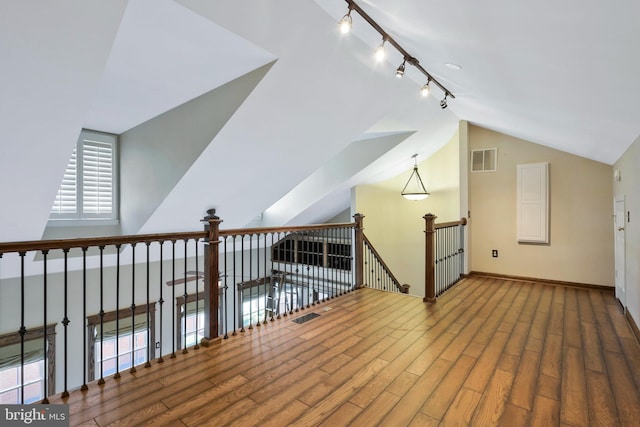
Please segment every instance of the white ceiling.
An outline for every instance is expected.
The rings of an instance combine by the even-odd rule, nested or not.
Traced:
[[[139,232],[173,231],[197,227],[193,220],[215,205],[228,227],[243,226],[269,207],[293,203],[296,192],[306,195],[286,218],[324,220],[345,202],[350,186],[386,179],[410,168],[413,152],[425,158],[446,143],[462,120],[611,165],[640,134],[640,30],[640,4],[637,0],[512,2],[507,0],[443,2],[376,0],[358,2],[390,35],[457,96],[444,111],[437,104],[442,95],[435,87],[427,100],[417,94],[425,78],[410,66],[403,80],[392,77],[402,58],[389,46],[388,62],[376,65],[371,56],[381,37],[354,13],[353,33],[341,36],[336,24],[348,8],[344,0],[279,0],[219,2],[200,0],[121,0],[88,5],[80,0],[22,2],[15,0],[0,4],[0,55],[3,59],[0,105],[3,136],[0,142],[0,191],[4,198],[22,198],[21,203],[0,211],[0,240],[39,239],[77,133],[83,127],[120,133],[276,59],[276,63]],[[364,139],[396,134],[404,136],[374,158],[346,165],[340,159],[341,153],[368,152]],[[206,190],[207,197],[202,197],[204,182],[225,183]],[[446,68],[447,62],[461,65],[461,70]]]

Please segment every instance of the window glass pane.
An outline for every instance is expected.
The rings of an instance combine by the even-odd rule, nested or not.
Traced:
[[[103,365],[104,365],[103,376],[105,376],[113,374],[116,372],[116,360],[115,358],[111,358],[109,359],[105,359]],[[96,373],[96,377],[99,377],[99,370]],[[97,369],[99,369],[99,365],[98,367],[97,365]]]
[[[24,387],[24,403],[26,404],[36,402],[43,398],[42,391],[42,382],[37,382],[35,383],[29,384]]]
[[[135,350],[135,355],[134,364],[137,365],[141,364],[146,362],[146,349]]]
[[[109,358],[115,356],[115,341],[116,343],[115,337],[114,339],[104,340],[103,343],[103,358]]]
[[[24,365],[24,379],[25,383],[30,382],[41,380],[43,376],[43,361],[41,360]]]
[[[119,354],[124,354],[131,351],[131,335],[124,335],[126,336],[121,336],[118,338],[119,344]]]
[[[0,393],[0,404],[16,404],[20,402],[19,389],[13,389],[11,390],[6,391]]]
[[[0,371],[0,391],[2,391],[18,386],[19,382],[18,369],[17,367],[11,367]]]
[[[135,348],[137,349],[142,348],[146,348],[147,338],[147,333],[148,332],[144,331],[143,332],[139,332],[135,334]]]
[[[119,364],[119,368],[121,371],[127,369],[131,367],[131,353],[123,355],[122,355],[118,357]]]

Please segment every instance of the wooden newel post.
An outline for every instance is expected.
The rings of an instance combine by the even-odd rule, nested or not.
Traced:
[[[364,287],[364,274],[363,276],[364,260],[363,256],[364,250],[363,219],[364,215],[357,213],[353,217],[356,223],[354,231],[355,231],[355,248],[354,252],[355,262],[355,290]]]
[[[435,236],[435,222],[436,216],[428,212],[423,218],[425,219],[425,295],[424,302],[436,302],[435,289],[435,248],[434,244]]]
[[[203,220],[205,229],[208,235],[204,247],[204,337],[201,341],[202,346],[208,347],[210,341],[218,337],[218,329],[219,295],[218,291],[219,273],[219,226],[222,221],[215,214],[215,209],[209,209]]]

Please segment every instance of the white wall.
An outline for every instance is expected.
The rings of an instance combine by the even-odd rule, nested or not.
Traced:
[[[459,142],[457,131],[445,146],[427,159],[418,163],[419,173],[427,189],[430,193],[429,197],[420,201],[412,201],[404,199],[400,194],[412,171],[412,165],[408,165],[407,171],[391,179],[377,184],[357,186],[354,190],[354,211],[364,215],[364,232],[401,284],[410,284],[410,294],[424,297],[424,261],[425,239],[424,235],[425,223],[423,216],[429,212],[437,216],[436,223],[459,220],[461,216]]]
[[[613,227],[611,218],[613,193],[611,189],[612,167],[608,165],[476,126],[470,124],[468,134],[469,150],[478,149],[497,148],[497,170],[493,172],[474,172],[469,174],[469,193],[470,270],[475,271],[533,278],[565,281],[606,286],[613,286]],[[516,165],[536,162],[548,162],[550,166],[549,188],[550,240],[548,244],[519,244],[516,235]],[[492,249],[498,250],[498,258],[492,257]]]

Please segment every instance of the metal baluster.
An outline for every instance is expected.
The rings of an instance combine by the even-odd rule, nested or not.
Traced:
[[[463,275],[465,270],[464,267],[465,258],[466,256],[464,234],[465,226],[461,224],[460,229],[460,248],[462,252],[461,251],[460,264],[460,273],[461,277]]]
[[[176,301],[175,294],[175,248],[176,240],[172,240],[172,299],[172,303]],[[172,305],[172,353],[170,358],[176,358],[176,352],[175,354],[176,346],[176,331],[175,310]]]
[[[116,248],[116,372],[113,378],[117,380],[120,376],[120,311],[120,249],[122,245],[117,243]]]
[[[195,341],[194,349],[197,350],[201,347],[199,345],[198,334],[198,328],[199,306],[199,286],[198,282],[199,278],[199,263],[198,256],[199,258],[198,247],[198,240],[196,237],[195,242],[195,268],[196,272],[195,289],[196,310],[195,323],[196,338]],[[222,308],[218,307],[218,313],[215,313],[219,320],[219,314],[221,309]],[[218,283],[215,284],[218,286]]]
[[[131,346],[132,350],[131,355],[131,366],[129,372],[131,373],[135,373],[136,369],[134,364],[135,360],[135,312],[136,308],[135,301],[135,251],[136,243],[131,243],[132,251],[132,272],[131,295],[131,307],[130,305],[131,313]]]
[[[63,357],[64,371],[64,389],[61,395],[63,399],[69,398],[68,385],[68,331],[67,327],[70,322],[68,318],[68,257],[69,249],[63,249],[64,257],[64,303],[63,301],[64,309],[64,317],[62,322],[64,329],[64,353]]]
[[[311,294],[311,305],[315,307],[317,300],[316,294],[318,294],[320,290],[317,290],[319,266],[322,262],[323,250],[323,242],[320,236],[318,234],[316,244],[316,253],[314,257],[314,262],[311,269],[312,273],[312,278],[310,282]]]
[[[119,355],[119,323],[120,301],[120,254],[121,244],[116,244],[116,342],[116,372],[113,379],[118,379],[121,377],[119,369],[120,364]]]
[[[159,357],[157,363],[164,363],[163,354],[163,306],[164,302],[163,295],[163,251],[164,241],[159,241],[159,247],[160,251],[159,256],[160,259],[159,264],[159,301],[158,299],[160,313],[159,338],[160,347],[159,348]]]
[[[223,255],[224,263],[224,292],[223,311],[224,339],[229,339],[228,330],[228,299],[227,301],[228,293],[228,277],[227,270],[228,272],[227,263],[227,244],[228,236],[224,236],[224,257]]]
[[[151,341],[150,314],[150,246],[151,242],[146,242],[146,318],[147,340],[147,347],[145,368],[151,367],[151,357],[152,345]]]
[[[24,258],[27,252],[19,252],[21,263],[21,326],[19,330],[21,341],[21,378],[20,382],[21,392],[21,398],[20,403],[24,404],[24,340],[26,332],[25,323],[25,285],[24,281],[25,277],[24,266]]]
[[[272,303],[273,306],[271,312],[271,316],[270,321],[272,322],[275,320],[274,315],[274,311],[277,309],[279,313],[279,300],[280,299],[276,300],[276,294],[274,286],[273,287],[274,281],[274,260],[273,262],[274,255],[273,250],[274,252],[274,232],[269,233],[271,238],[270,255],[271,265],[270,272],[271,270],[269,284],[270,288],[270,292],[273,294]],[[266,256],[266,249],[265,251],[265,258]],[[266,269],[266,263],[265,265],[265,271]],[[277,286],[280,286],[279,282]],[[267,238],[265,235],[265,239]],[[266,246],[266,239],[265,244]]]
[[[239,313],[241,317],[241,327],[240,332],[245,332],[244,323],[244,282],[244,239],[245,235],[241,235],[241,283],[242,285],[240,289],[240,308]],[[250,302],[250,312],[251,310],[251,300]]]
[[[260,238],[259,234],[256,234],[256,243],[257,247],[256,254],[256,285],[257,295],[256,299],[257,311],[257,318],[256,327],[261,327],[260,314],[260,255]],[[251,249],[250,254],[251,258],[253,258]],[[253,234],[250,239],[253,240]]]
[[[238,293],[236,269],[236,258],[235,254],[236,250],[235,251],[236,245],[236,235],[233,235],[233,282],[234,286],[233,299],[233,309],[234,329],[232,335],[235,336],[237,335],[237,327],[238,315],[240,311],[238,308],[238,300],[237,302]]]
[[[263,234],[263,239],[264,243],[263,248],[263,281],[265,293],[265,299],[272,290],[267,290],[267,286],[271,287],[271,281],[269,276],[269,283],[267,284],[267,242],[268,237],[267,234]],[[266,325],[267,323],[267,309],[266,298],[265,301],[265,314],[263,324]],[[271,311],[272,315],[273,316],[273,311]]]
[[[87,344],[86,340],[87,336],[87,327],[86,304],[86,287],[87,283],[86,276],[86,261],[87,247],[82,247],[83,255],[83,309],[83,315],[82,319],[83,325],[83,384],[81,387],[81,391],[85,391],[88,390],[88,387],[86,379],[87,371]]]
[[[436,228],[435,231],[435,236],[434,241],[436,246],[434,250],[435,254],[435,260],[436,264],[434,268],[435,268],[435,296],[438,296],[440,292],[439,287],[440,289],[440,284],[442,280],[441,277],[442,265],[441,252],[442,250],[440,229]]]
[[[323,244],[323,259],[322,266],[323,264],[322,275],[322,286],[324,297],[322,302],[326,302],[328,293],[326,275],[327,277],[327,269],[329,265],[330,261],[329,255],[329,244],[327,236],[327,229],[322,230]]]
[[[299,312],[304,307],[300,307],[300,294],[304,292],[304,278],[303,276],[301,280],[300,273],[301,269],[305,262],[308,255],[308,242],[306,241],[307,237],[305,232],[301,232],[302,240],[298,243],[301,244],[301,248],[299,252],[300,256],[298,257],[295,270],[295,274],[296,300],[296,307],[295,312]],[[300,289],[301,285],[302,283],[302,289]],[[302,275],[304,275],[304,271]]]
[[[181,334],[184,338],[182,342],[183,349],[182,354],[188,354],[187,343],[187,305],[188,297],[187,288],[188,284],[187,279],[187,253],[188,240],[184,238],[184,277],[183,312],[182,317],[183,319],[184,335]]]
[[[43,393],[44,399],[40,402],[43,404],[49,404],[48,396],[47,381],[50,373],[48,367],[47,322],[47,280],[48,276],[47,271],[47,260],[48,250],[42,250],[43,258],[43,329],[43,340],[44,358]]]
[[[98,381],[98,385],[103,385],[105,382],[103,376],[104,366],[103,347],[104,315],[104,311],[103,296],[104,292],[103,271],[103,256],[104,246],[99,246],[100,253],[99,257],[100,263],[100,268],[99,272],[100,276],[99,280],[100,292],[100,310],[99,314],[100,320],[100,378]]]
[[[344,261],[342,249],[344,242],[344,228],[337,228],[337,231],[339,236],[339,242],[336,247],[338,254],[338,265],[339,271],[338,269],[339,283],[339,291],[338,295],[342,296],[344,292],[344,283],[345,279],[344,274]]]

